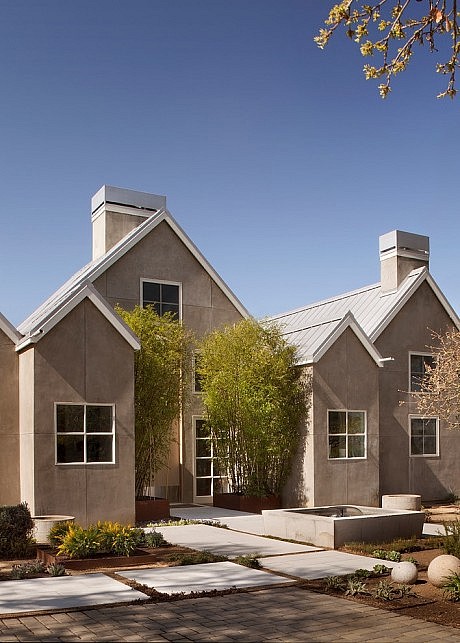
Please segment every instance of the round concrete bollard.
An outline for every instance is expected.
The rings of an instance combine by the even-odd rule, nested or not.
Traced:
[[[418,575],[417,567],[414,563],[407,561],[402,561],[394,566],[391,572],[391,580],[397,583],[402,584],[412,585],[416,583]]]
[[[427,574],[429,582],[437,587],[441,587],[449,576],[455,573],[460,574],[460,559],[452,555],[445,554],[438,556],[432,560],[428,567]]]
[[[414,494],[390,494],[382,496],[382,500],[381,507],[387,509],[417,511],[421,511],[421,496]]]

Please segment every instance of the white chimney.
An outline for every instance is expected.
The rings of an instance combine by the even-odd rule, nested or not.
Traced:
[[[91,214],[93,234],[93,260],[103,255],[112,247],[132,230],[138,226],[146,219],[162,209],[166,209],[166,197],[157,195],[104,185],[91,199]]]
[[[381,268],[381,287],[382,293],[394,291],[398,288],[410,272],[414,269],[422,267],[429,268],[429,237],[402,231],[395,230],[379,237],[379,245]]]

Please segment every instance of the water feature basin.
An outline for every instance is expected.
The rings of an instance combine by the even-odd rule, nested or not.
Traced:
[[[294,508],[262,511],[265,534],[277,537],[310,543],[319,547],[338,548],[346,542],[354,541],[375,543],[389,541],[397,537],[408,538],[412,536],[421,537],[425,515],[423,511],[398,510],[356,505],[331,505],[326,506],[307,508]]]

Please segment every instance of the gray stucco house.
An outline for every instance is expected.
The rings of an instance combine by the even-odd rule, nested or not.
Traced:
[[[134,354],[139,347],[138,340],[112,308],[117,303],[128,310],[138,304],[152,304],[160,311],[175,310],[183,322],[199,337],[216,327],[236,321],[249,314],[167,210],[165,197],[105,186],[92,198],[93,260],[69,280],[16,329],[4,317],[0,317],[0,505],[26,501],[34,515],[72,514],[83,524],[105,519],[133,522],[135,517],[134,490]],[[176,442],[171,453],[169,467],[153,493],[167,496],[172,500],[193,500],[199,491],[203,500],[211,501],[213,484],[218,480],[213,474],[210,445],[199,437],[201,475],[196,476],[196,430],[202,413],[200,395],[195,393],[189,410],[177,428]]]
[[[443,499],[460,487],[460,434],[450,430],[437,418],[423,418],[417,413],[416,394],[426,364],[434,363],[429,347],[433,345],[433,330],[441,334],[452,328],[460,329],[460,320],[429,273],[429,241],[427,237],[400,231],[394,231],[380,237],[381,279],[379,283],[273,317],[282,327],[286,338],[299,348],[299,363],[311,372],[313,385],[311,414],[303,428],[304,437],[290,481],[285,491],[285,502],[295,506],[346,503],[379,506],[381,495],[399,493],[421,494],[423,500]]]
[[[102,519],[134,522],[134,355],[139,346],[137,338],[114,311],[115,303],[128,309],[137,304],[153,304],[160,313],[171,309],[199,337],[222,325],[237,322],[249,314],[167,210],[165,197],[105,186],[92,198],[93,258],[16,329],[0,314],[0,504],[28,503],[33,514],[72,514],[82,525]],[[460,474],[458,437],[435,418],[419,418],[410,392],[430,357],[431,332],[460,326],[460,322],[428,271],[428,238],[396,231],[380,237],[381,283],[274,317],[280,323],[287,338],[299,348],[299,363],[313,375],[311,415],[301,427],[303,438],[284,497],[286,506],[350,503],[378,505],[383,493],[421,493],[425,499],[441,498],[457,488]],[[213,464],[211,440],[201,431],[202,411],[199,382],[195,382],[191,406],[179,422],[168,469],[157,479],[152,494],[165,495],[172,501],[210,503],[221,483]]]

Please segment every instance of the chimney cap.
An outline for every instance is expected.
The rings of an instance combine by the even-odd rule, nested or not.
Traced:
[[[107,185],[103,185],[91,199],[91,211],[93,215],[96,210],[106,203],[136,208],[151,211],[157,211],[166,208],[166,197],[158,195],[122,188]]]
[[[394,230],[379,237],[379,244],[380,258],[384,259],[388,257],[396,255],[422,259],[428,262],[429,256],[429,237],[422,235],[407,232],[398,230]]]

